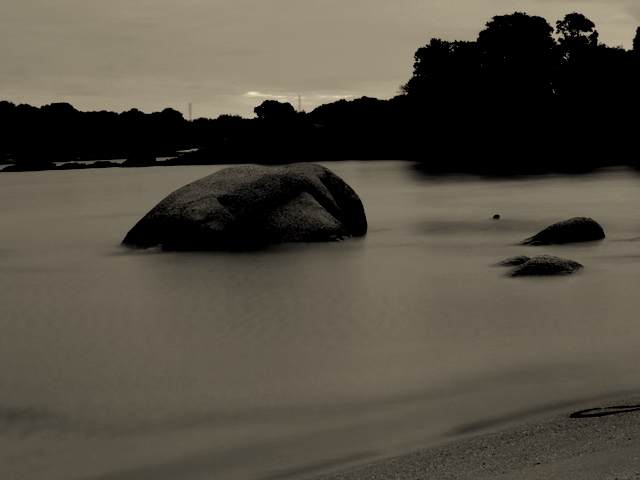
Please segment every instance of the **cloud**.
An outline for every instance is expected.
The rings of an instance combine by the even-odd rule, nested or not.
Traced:
[[[626,7],[626,11],[638,22],[640,22],[640,4],[631,4],[633,5],[629,5]]]
[[[313,93],[315,94],[302,95],[300,94],[301,97],[305,99],[320,100],[324,100],[333,101],[341,99],[353,98],[356,95],[352,94],[321,94]],[[255,91],[250,91],[244,94],[245,97],[254,98],[283,99],[288,100],[295,99],[297,102],[298,94],[280,95],[282,94],[268,94]]]
[[[270,98],[278,98],[282,99],[285,98],[289,98],[289,96],[283,95],[281,95],[267,94],[255,91],[250,91],[244,94],[245,96],[255,98],[255,97]]]
[[[81,81],[74,82],[67,82],[54,88],[58,95],[69,96],[98,97],[104,94],[103,92],[98,86],[93,83],[89,83]]]

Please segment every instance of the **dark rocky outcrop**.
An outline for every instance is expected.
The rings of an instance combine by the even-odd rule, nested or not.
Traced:
[[[515,266],[520,265],[530,260],[530,257],[523,255],[519,255],[517,256],[511,257],[500,262],[495,265],[497,266]]]
[[[541,255],[532,258],[524,263],[518,266],[507,275],[512,276],[539,276],[562,275],[569,275],[584,267],[580,263],[570,260],[548,255]]]
[[[48,161],[34,161],[30,162],[24,161],[20,161],[5,167],[0,171],[5,172],[26,172],[33,171],[54,170],[56,167],[55,163]]]
[[[57,166],[55,170],[70,170],[85,169],[89,167],[83,163],[69,162]]]
[[[584,217],[575,217],[570,219],[553,224],[532,237],[526,239],[521,243],[524,245],[539,245],[560,244],[576,242],[581,242],[597,240],[604,238],[605,236],[603,229],[597,222],[590,218]]]
[[[96,161],[91,164],[88,165],[89,168],[102,168],[119,167],[120,165],[119,163],[115,162],[108,161],[104,161],[100,160],[101,161]]]
[[[122,243],[126,245],[144,248],[159,247],[169,250],[229,250],[253,248],[268,244],[292,242],[317,242],[334,241],[366,234],[367,223],[362,202],[352,188],[327,168],[313,163],[297,163],[278,167],[251,165],[229,167],[191,183],[171,193],[142,218],[128,233]]]
[[[158,165],[157,160],[156,162],[156,157],[149,155],[140,155],[136,156],[130,157],[118,166],[125,167],[143,167],[154,166]]]

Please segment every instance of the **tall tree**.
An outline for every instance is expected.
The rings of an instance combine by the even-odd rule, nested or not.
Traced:
[[[258,106],[254,108],[254,112],[258,118],[273,121],[284,121],[294,119],[296,114],[294,107],[290,103],[284,102],[280,102],[276,100],[265,100]]]
[[[429,97],[433,99],[455,96],[466,96],[472,92],[479,65],[477,46],[475,42],[455,41],[451,42],[432,38],[429,43],[416,51],[413,76],[406,84],[400,87],[401,92],[416,97]]]
[[[544,18],[516,12],[510,15],[495,16],[478,35],[477,43],[480,51],[483,75],[487,83],[487,88],[495,94],[520,95],[528,96],[551,93],[553,72],[556,64],[556,43],[552,36],[553,29]]]
[[[582,14],[573,12],[564,16],[564,19],[556,21],[556,32],[561,36],[559,43],[561,44],[575,40],[577,42],[584,45],[597,44],[598,37],[598,33],[593,22]]]
[[[598,65],[604,46],[598,51],[598,33],[593,22],[582,14],[575,12],[565,15],[564,19],[556,21],[556,32],[559,36],[558,49],[561,59],[554,88],[557,93],[574,97],[584,97],[590,91],[594,94],[594,88],[601,83],[597,78],[605,72],[599,72]]]
[[[595,24],[582,14],[574,12],[565,16],[563,20],[556,21],[556,32],[559,36],[559,45],[566,59],[573,54],[577,54],[587,47],[597,47],[599,34],[595,28]]]

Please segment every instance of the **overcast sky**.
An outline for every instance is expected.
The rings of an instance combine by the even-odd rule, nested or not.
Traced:
[[[544,17],[552,26],[567,13],[581,12],[595,23],[602,43],[630,49],[636,28],[640,25],[640,0],[211,0],[1,0],[0,5],[0,99],[39,106],[55,102],[68,102],[81,111],[99,110],[124,111],[135,107],[147,113],[170,107],[182,112],[188,119],[188,104],[193,103],[193,116],[214,118],[223,113],[253,118],[253,108],[266,99],[286,100],[296,107],[301,94],[303,110],[310,111],[319,104],[366,95],[382,99],[391,98],[411,76],[414,52],[434,37],[449,40],[474,40],[492,16],[523,12]]]

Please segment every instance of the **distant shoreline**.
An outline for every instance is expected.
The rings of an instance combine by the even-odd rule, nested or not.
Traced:
[[[246,164],[279,165],[301,162],[311,162],[315,163],[356,161],[361,162],[392,161],[401,161],[413,163],[417,172],[431,176],[463,175],[495,177],[532,176],[550,174],[559,174],[576,175],[594,172],[598,170],[617,168],[627,169],[631,172],[640,172],[640,165],[613,161],[576,166],[548,165],[540,167],[523,165],[514,167],[506,167],[502,165],[472,166],[461,162],[449,168],[438,163],[434,164],[427,161],[403,157],[382,159],[374,158],[370,159],[348,158],[314,158],[293,160],[284,158],[266,160],[257,158],[252,161],[248,158],[229,158],[216,161],[192,161],[188,155],[186,159],[181,156],[173,157],[165,157],[135,158],[104,160],[81,160],[68,162],[48,161],[18,165],[14,163],[0,164],[0,173],[75,170],[80,170],[104,168],[134,168],[176,166],[216,166],[225,165],[229,166]]]

